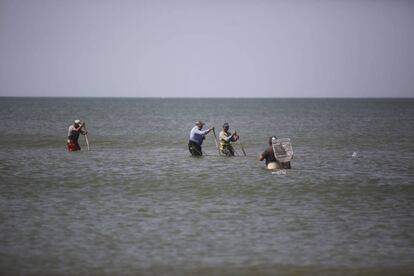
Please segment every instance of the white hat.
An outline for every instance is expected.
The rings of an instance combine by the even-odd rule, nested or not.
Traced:
[[[81,121],[79,120],[75,120],[74,123],[77,124],[81,124]]]

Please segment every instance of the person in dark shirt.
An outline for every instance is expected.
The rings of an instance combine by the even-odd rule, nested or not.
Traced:
[[[265,160],[267,170],[268,169],[289,169],[291,168],[290,161],[288,162],[280,162],[276,159],[273,148],[272,143],[273,139],[274,140],[278,138],[275,136],[271,136],[269,139],[269,146],[265,150],[259,157],[260,162],[261,161]]]
[[[86,130],[82,129],[84,127],[85,123],[80,121],[81,120],[75,120],[73,124],[69,126],[68,133],[67,145],[68,151],[77,151],[81,150],[81,148],[78,142],[79,136],[80,134],[84,135],[87,134]]]

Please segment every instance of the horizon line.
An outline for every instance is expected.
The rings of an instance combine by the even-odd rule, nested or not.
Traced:
[[[363,97],[331,96],[321,96],[299,97],[247,97],[243,96],[237,97],[207,97],[201,96],[202,97],[197,97],[171,96],[6,96],[0,95],[0,98],[59,98],[63,99],[67,98],[69,99],[80,98],[113,99],[414,99],[414,96],[405,96],[401,97],[395,96],[370,96]]]

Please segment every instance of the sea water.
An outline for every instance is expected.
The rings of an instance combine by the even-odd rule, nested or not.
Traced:
[[[0,98],[0,273],[4,275],[17,274],[95,274],[215,275],[298,274],[411,274],[414,269],[414,99],[148,99],[126,98]],[[232,158],[218,157],[212,132],[207,135],[203,145],[204,156],[200,158],[190,157],[187,146],[189,133],[196,120],[205,121],[208,127],[215,126],[217,134],[225,121],[240,134],[240,143],[233,144],[238,156]],[[291,139],[294,152],[291,169],[278,172],[267,171],[257,157],[266,147],[270,135]],[[91,150],[86,150],[85,138],[80,136],[81,152],[68,153],[66,149],[67,128],[76,118],[85,121]],[[247,156],[242,156],[241,144],[245,149]]]

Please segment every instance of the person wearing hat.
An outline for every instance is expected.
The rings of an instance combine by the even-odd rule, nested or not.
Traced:
[[[259,161],[261,161],[265,160],[267,169],[275,170],[276,169],[289,169],[291,168],[290,161],[288,162],[280,162],[276,159],[273,148],[272,143],[272,141],[277,139],[277,137],[272,135],[269,139],[268,143],[269,145],[267,149],[259,156]]]
[[[232,133],[229,132],[229,124],[224,122],[223,126],[223,130],[219,133],[220,147],[220,153],[226,156],[234,156],[235,151],[231,143],[237,141],[239,138],[236,131],[232,131],[234,132]]]
[[[87,132],[86,130],[82,129],[84,127],[85,123],[80,121],[81,120],[75,120],[73,124],[69,126],[68,133],[67,145],[68,151],[77,151],[81,150],[81,148],[78,142],[79,136],[81,134],[85,135]]]
[[[192,156],[202,156],[202,150],[201,146],[205,137],[205,135],[209,133],[210,131],[214,129],[214,127],[206,130],[202,130],[202,129],[205,124],[201,121],[197,121],[192,129],[190,133],[190,137],[188,145],[189,150]]]

